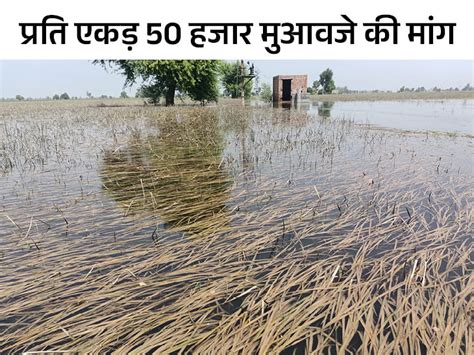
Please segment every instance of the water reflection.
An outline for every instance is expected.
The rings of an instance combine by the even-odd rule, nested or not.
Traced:
[[[311,103],[308,101],[274,101],[273,104],[273,108],[285,109],[289,110],[290,109],[300,111],[309,111],[311,107]]]
[[[223,169],[222,158],[224,143],[216,115],[208,113],[192,117],[167,119],[156,124],[161,134],[142,137],[137,133],[132,136],[127,145],[119,149],[107,151],[104,155],[101,173],[104,189],[123,206],[127,213],[142,210],[154,211],[167,227],[187,232],[196,233],[203,232],[214,226],[221,226],[228,223],[228,215],[226,205],[229,187],[232,183],[230,175]]]
[[[338,118],[342,117],[349,118],[358,123],[368,123],[384,127],[406,130],[446,132],[450,132],[474,135],[474,125],[472,120],[474,109],[474,100],[470,99],[461,100],[449,99],[444,100],[415,100],[393,101],[361,101],[313,102],[311,107],[308,113],[316,113],[323,117],[329,117]]]
[[[318,116],[327,118],[331,116],[331,109],[333,108],[334,104],[334,102],[329,102],[325,101],[323,102],[319,102],[317,106],[317,108]]]

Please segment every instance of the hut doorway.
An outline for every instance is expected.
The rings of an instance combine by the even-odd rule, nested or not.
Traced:
[[[292,79],[283,79],[282,82],[282,100],[285,101],[291,101],[291,83]]]

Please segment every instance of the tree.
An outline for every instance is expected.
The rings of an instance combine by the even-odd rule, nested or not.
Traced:
[[[23,99],[25,98],[21,95],[16,95],[16,100],[21,101],[25,100]]]
[[[57,94],[56,93],[53,97],[53,100],[59,100],[60,98],[61,97]]]
[[[217,102],[219,94],[219,84],[218,80],[219,64],[218,62],[199,60],[193,61],[193,69],[194,83],[188,86],[184,93],[186,93],[193,101],[198,101],[203,105],[210,101]]]
[[[93,97],[92,93],[88,91],[86,93],[87,98],[92,99]]]
[[[159,102],[160,96],[164,96],[166,106],[174,105],[174,101],[176,92],[184,94],[188,94],[191,99],[204,103],[206,101],[216,101],[218,94],[217,80],[220,62],[215,60],[112,60],[110,61],[94,61],[106,67],[109,66],[116,68],[125,78],[125,86],[141,81],[141,90],[149,95],[154,95],[149,98]]]
[[[69,95],[65,92],[66,93],[61,94],[59,98],[62,100],[68,100],[70,99]]]
[[[233,98],[237,98],[241,96],[240,89],[240,85],[241,65],[239,61],[233,63],[227,62],[222,62],[220,68],[221,75],[221,79],[224,89],[224,94]],[[244,94],[245,98],[250,98],[252,93],[252,89],[253,85],[251,80],[247,80],[244,87]],[[249,75],[248,69],[246,66],[244,70],[244,75]]]
[[[335,83],[333,79],[333,71],[328,68],[320,74],[320,76],[319,83],[322,88],[322,93],[325,94],[331,94],[332,92],[335,88]]]
[[[163,96],[163,91],[159,85],[150,85],[146,86],[142,86],[137,90],[136,97],[138,98],[142,98],[146,99],[149,104],[158,105],[160,101],[160,97]]]
[[[349,90],[347,86],[343,86],[345,87],[336,87],[336,90],[341,94],[348,94],[352,91],[350,90]]]
[[[125,98],[123,99],[128,98],[128,96],[126,92],[127,91],[122,91],[120,94],[120,98]]]
[[[272,90],[269,84],[265,83],[263,83],[261,87],[261,89],[260,96],[262,100],[267,102],[271,102],[273,98]]]
[[[316,95],[317,94],[320,86],[321,85],[319,80],[315,80],[312,85],[313,91]]]

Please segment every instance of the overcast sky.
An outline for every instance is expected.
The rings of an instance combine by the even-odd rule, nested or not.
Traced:
[[[347,61],[336,60],[332,61],[298,61],[268,60],[255,62],[261,82],[271,83],[272,76],[280,74],[308,74],[310,84],[319,77],[319,73],[328,68],[333,69],[336,85],[358,90],[398,90],[401,86],[416,87],[422,86],[429,88],[436,86],[441,88],[462,87],[469,83],[473,86],[474,80],[474,61],[415,61],[411,60],[399,61],[357,61],[353,60]],[[19,94],[25,97],[45,97],[66,92],[71,96],[85,97],[88,90],[95,96],[105,95],[112,96],[118,96],[123,89],[124,80],[121,76],[106,71],[101,67],[93,64],[89,61],[79,61],[65,60],[49,61],[28,60],[24,61],[0,61],[0,97],[13,97]],[[127,90],[131,96],[135,94],[136,87]]]

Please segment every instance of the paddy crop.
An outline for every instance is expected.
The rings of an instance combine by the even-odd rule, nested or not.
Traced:
[[[293,110],[233,106],[160,108],[154,107],[99,107],[83,103],[2,103],[0,123],[0,347],[3,351],[146,352],[288,353],[309,351],[332,353],[467,353],[473,344],[469,309],[474,281],[472,275],[472,137],[425,134],[379,129],[346,119],[331,119]]]

